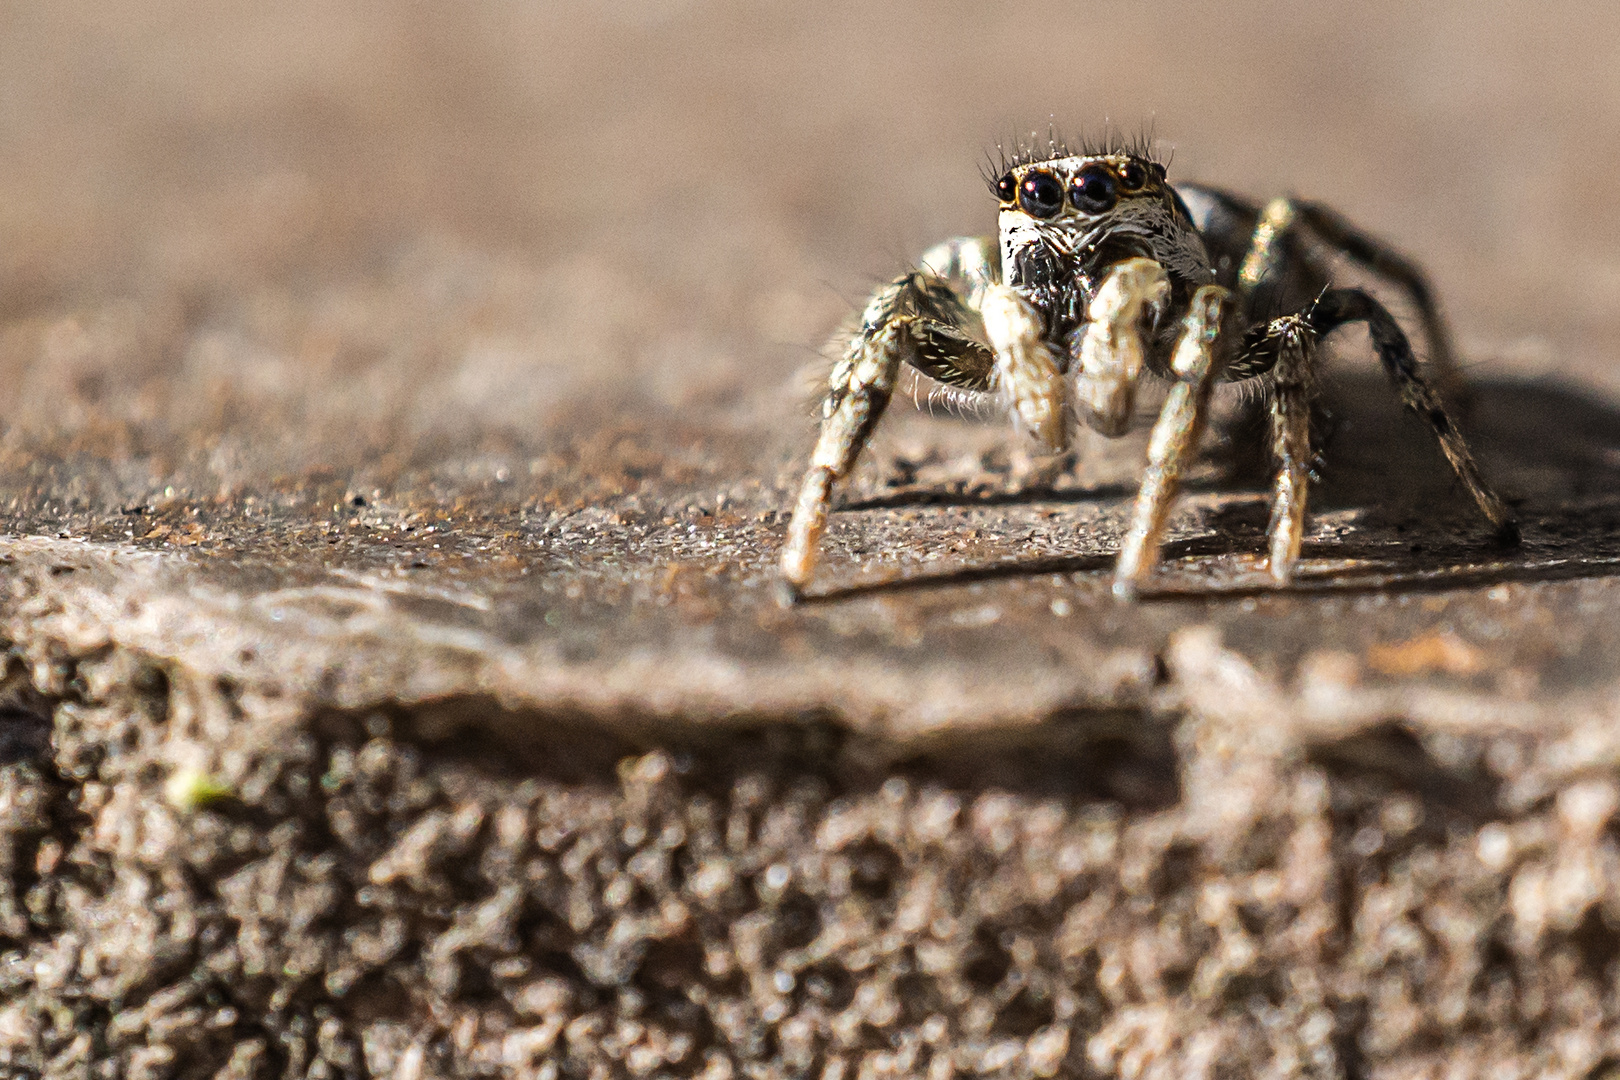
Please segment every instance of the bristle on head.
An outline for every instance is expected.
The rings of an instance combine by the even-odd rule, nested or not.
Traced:
[[[1100,136],[1083,135],[1076,141],[1068,140],[1052,126],[1044,137],[1035,132],[998,144],[993,152],[987,152],[984,173],[987,182],[993,191],[998,180],[1010,170],[1028,165],[1070,157],[1126,155],[1164,167],[1169,164],[1158,155],[1158,144],[1151,123],[1146,123],[1132,136],[1117,128],[1108,125]]]

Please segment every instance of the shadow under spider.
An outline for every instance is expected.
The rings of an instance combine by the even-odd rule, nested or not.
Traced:
[[[911,573],[875,581],[836,587],[802,595],[796,601],[803,606],[863,597],[900,593],[1007,579],[1054,574],[1099,573],[1112,569],[1114,555],[1052,556],[1021,560],[1004,560],[982,566],[960,567],[938,572]]]
[[[1261,406],[1254,404],[1211,440],[1213,456],[1225,466],[1226,480],[1187,486],[1188,493],[1229,492],[1230,502],[1205,509],[1209,532],[1167,544],[1160,574],[1140,595],[1144,602],[1298,594],[1428,591],[1620,575],[1620,408],[1584,391],[1547,382],[1497,380],[1475,383],[1464,430],[1521,519],[1527,542],[1516,551],[1493,547],[1423,424],[1400,408],[1382,377],[1358,372],[1332,377],[1323,403],[1333,417],[1322,482],[1312,486],[1312,513],[1354,509],[1363,513],[1340,540],[1306,542],[1298,577],[1280,589],[1258,571],[1268,514],[1264,495],[1253,488],[1268,481]],[[1108,574],[1114,555],[1013,559],[825,589],[802,598],[813,603],[1050,574]],[[1084,490],[1038,488],[976,495],[953,492],[908,491],[848,504],[842,513],[930,506],[984,507],[1119,500],[1134,496],[1134,485],[1110,485]],[[1189,575],[1185,560],[1236,556],[1256,560],[1247,571]],[[1365,563],[1313,572],[1310,559]],[[1534,490],[1534,499],[1514,499],[1519,490]]]
[[[1044,485],[1018,489],[979,492],[910,488],[890,494],[852,501],[837,507],[835,512],[855,512],[926,507],[989,507],[1024,505],[1038,503],[1078,504],[1111,499],[1128,498],[1135,494],[1135,484],[1108,484],[1089,488],[1057,489]],[[1186,491],[1210,490],[1211,484],[1184,485]]]

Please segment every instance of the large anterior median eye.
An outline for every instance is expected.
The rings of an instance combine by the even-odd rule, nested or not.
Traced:
[[[1062,209],[1063,191],[1061,183],[1050,173],[1035,171],[1026,175],[1018,189],[1019,204],[1024,211],[1034,217],[1047,218],[1054,216]]]
[[[1102,213],[1112,208],[1117,200],[1116,184],[1113,175],[1106,167],[1095,166],[1079,172],[1070,183],[1069,197],[1076,209],[1089,214]]]

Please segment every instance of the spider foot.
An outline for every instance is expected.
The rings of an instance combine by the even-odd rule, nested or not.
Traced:
[[[1280,559],[1272,557],[1266,560],[1264,565],[1274,585],[1279,588],[1284,588],[1292,583],[1297,563],[1295,559]]]
[[[1127,603],[1135,601],[1140,598],[1141,592],[1139,584],[1136,580],[1116,577],[1112,585],[1112,593],[1116,600]]]

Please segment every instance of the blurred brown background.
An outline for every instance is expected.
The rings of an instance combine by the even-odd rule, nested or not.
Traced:
[[[1620,169],[1620,10],[1584,3],[1131,4],[927,4],[640,2],[133,2],[62,0],[0,7],[0,409],[14,449],[68,444],[110,451],[132,498],[188,455],[159,453],[204,427],[217,434],[191,483],[239,485],[265,464],[295,469],[474,427],[530,452],[581,402],[718,407],[744,426],[806,411],[780,402],[793,372],[871,286],[939,237],[994,226],[979,172],[986,152],[1019,131],[1154,127],[1179,177],[1326,199],[1420,258],[1433,272],[1471,364],[1620,390],[1620,210],[1609,195]]]

